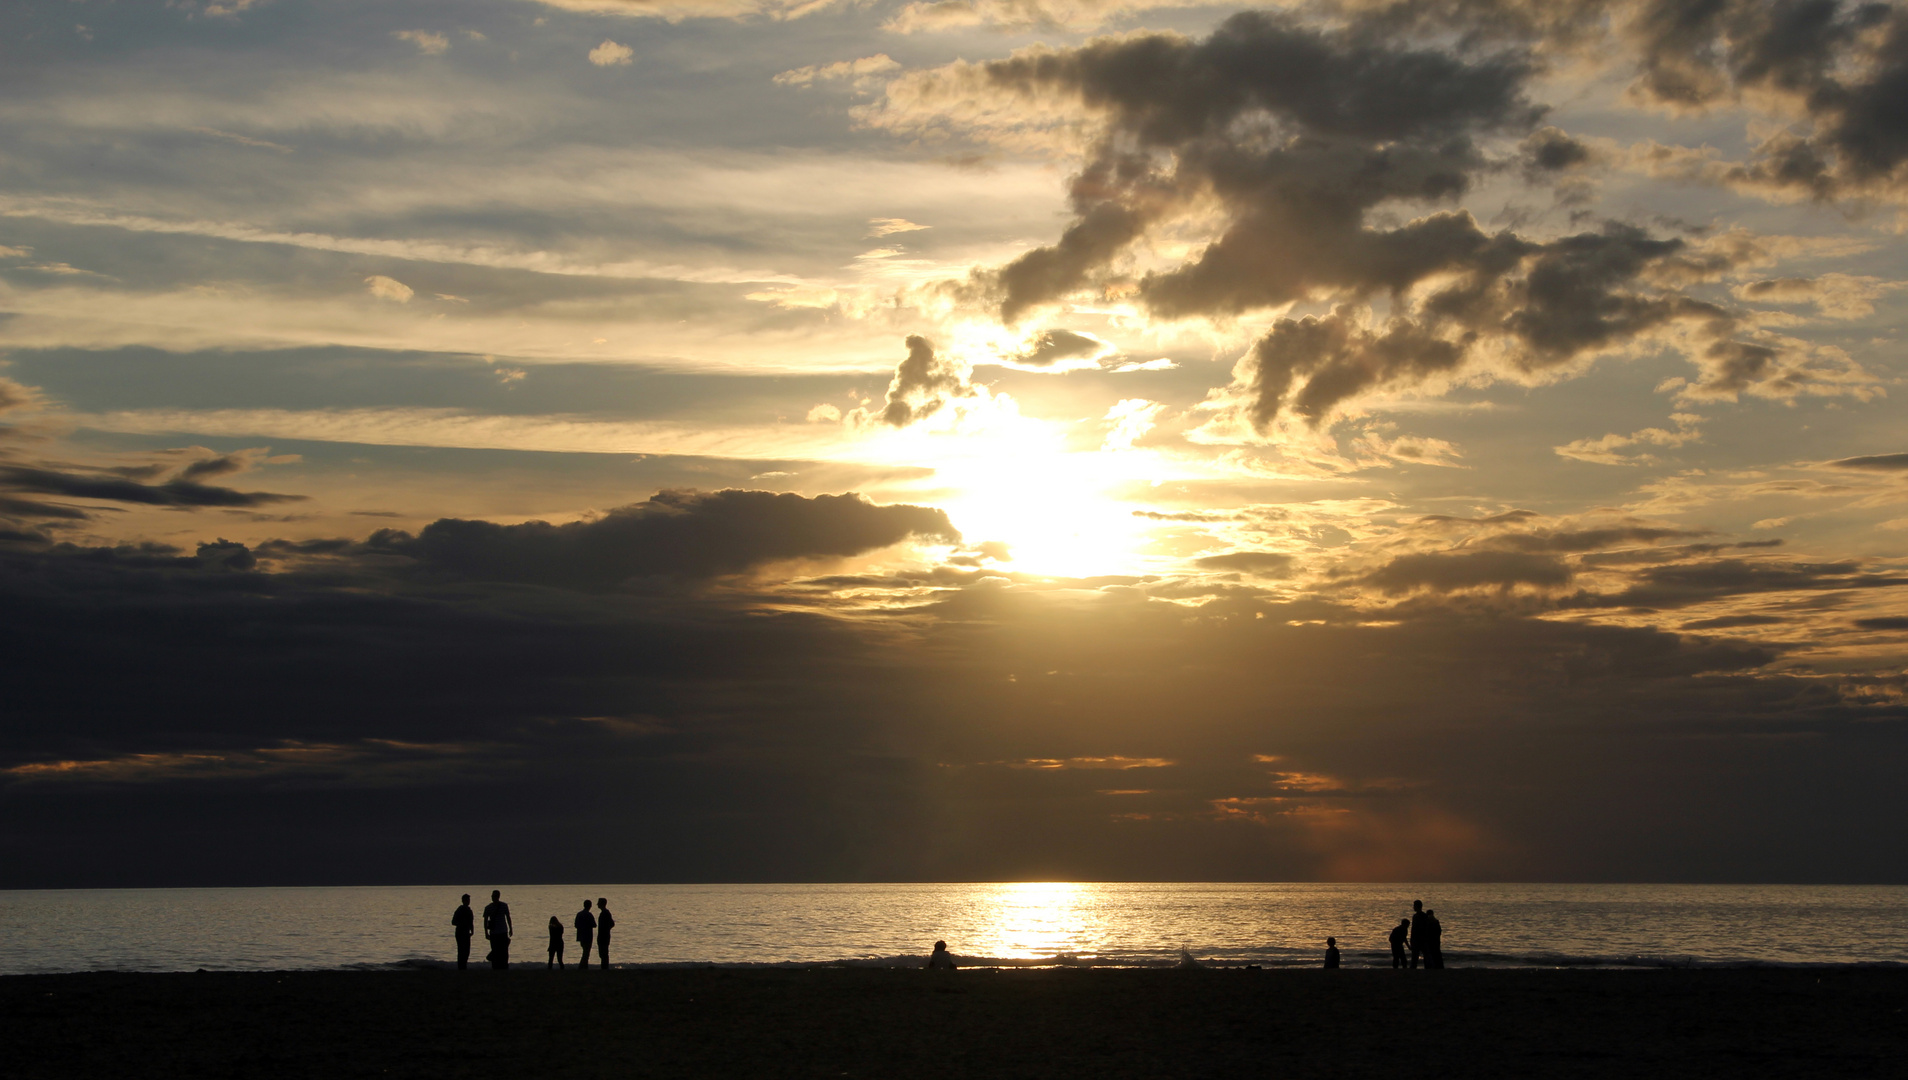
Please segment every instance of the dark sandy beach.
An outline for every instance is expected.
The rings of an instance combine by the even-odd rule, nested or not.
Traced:
[[[550,976],[535,968],[509,972],[83,974],[0,978],[0,1014],[9,1018],[4,1073],[11,1077],[655,1076],[976,1077],[1573,1077],[1871,1077],[1908,1075],[1908,972],[1893,970],[1517,971],[967,970],[953,973],[819,968],[811,970],[644,970]]]

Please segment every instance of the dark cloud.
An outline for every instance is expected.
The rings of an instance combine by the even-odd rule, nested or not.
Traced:
[[[1855,561],[1812,563],[1773,560],[1717,559],[1640,569],[1629,586],[1615,593],[1575,595],[1561,602],[1565,607],[1599,607],[1676,608],[1728,597],[1795,591],[1889,588],[1908,586],[1908,577],[1871,572]]]
[[[942,510],[910,505],[877,506],[854,494],[807,498],[791,493],[729,490],[716,492],[668,491],[593,519],[556,525],[538,520],[517,525],[455,519],[438,519],[416,535],[388,530],[374,534],[367,546],[374,551],[406,556],[426,570],[477,580],[530,583],[587,589],[648,577],[704,578],[741,572],[774,560],[845,558],[912,539],[954,544],[961,539]]]
[[[1398,556],[1377,569],[1363,576],[1361,581],[1389,595],[1396,595],[1422,589],[1437,593],[1482,588],[1508,589],[1521,584],[1547,589],[1563,587],[1571,581],[1573,573],[1568,564],[1552,556],[1511,551],[1462,551],[1453,553],[1423,553]]]
[[[192,462],[179,472],[176,479],[189,482],[196,482],[244,472],[256,466],[270,451],[264,448],[252,448],[225,454],[219,454]]]
[[[1039,332],[1029,349],[1012,357],[1016,362],[1037,367],[1045,367],[1066,359],[1098,356],[1108,348],[1105,343],[1090,336],[1063,329],[1051,329]]]
[[[1715,0],[1694,4],[1671,0],[1650,0],[1628,26],[1628,36],[1640,55],[1636,92],[1647,99],[1691,108],[1731,101],[1748,92],[1773,97],[1809,117],[1812,129],[1806,135],[1787,128],[1763,140],[1750,160],[1724,173],[1728,181],[1754,188],[1796,191],[1823,199],[1882,192],[1901,195],[1908,152],[1908,13],[1896,5],[1828,0]]]
[[[975,396],[975,390],[968,381],[964,371],[938,357],[931,342],[919,335],[911,335],[905,339],[909,354],[897,367],[887,393],[886,404],[879,416],[881,422],[897,428],[932,416],[951,400]]]
[[[1858,619],[1853,622],[1858,629],[1876,631],[1893,631],[1908,630],[1908,617],[1876,617]]]
[[[1780,651],[1752,642],[1419,605],[1384,617],[1315,599],[1282,603],[1246,587],[1174,602],[1146,599],[1144,579],[1073,582],[943,571],[750,591],[527,590],[513,583],[417,574],[377,544],[302,541],[259,546],[248,565],[239,546],[0,549],[0,654],[9,657],[8,719],[0,738],[0,882],[9,886],[546,879],[555,864],[587,877],[662,880],[1225,877],[1387,876],[1461,866],[1483,876],[1865,878],[1880,872],[1872,828],[1836,847],[1835,873],[1820,858],[1821,838],[1895,797],[1901,708],[1878,690],[1770,669]],[[1407,853],[1318,834],[1310,823],[1327,819],[1380,833],[1430,818],[1462,824],[1458,845]],[[890,614],[834,604],[834,587],[928,597]],[[1766,801],[1807,827],[1787,832],[1758,825]],[[1106,782],[1109,769],[1144,762],[1147,782]],[[992,768],[985,762],[1093,763],[1105,768]],[[1104,787],[1159,789],[1115,806]],[[1762,831],[1753,851],[1730,840],[1746,826]],[[741,513],[720,519],[738,534],[760,519]],[[1723,819],[1694,811],[1714,804],[1744,807]],[[1517,574],[1467,572],[1493,585]]]
[[[1487,541],[1490,545],[1519,551],[1571,553],[1595,551],[1623,545],[1650,545],[1665,540],[1674,540],[1709,535],[1709,530],[1689,530],[1664,527],[1638,526],[1619,526],[1605,528],[1548,532],[1504,533],[1493,536]]]
[[[28,466],[0,466],[0,490],[112,501],[153,506],[184,508],[222,507],[249,507],[304,500],[305,496],[262,492],[246,492],[179,479],[156,485],[143,484],[127,479],[101,477]]]
[[[1271,578],[1284,577],[1291,573],[1295,560],[1293,556],[1274,552],[1248,551],[1203,557],[1195,560],[1195,565],[1201,569],[1239,572],[1255,576]]]
[[[1703,630],[1726,629],[1784,624],[1787,620],[1778,617],[1754,614],[1722,616],[1690,621],[1680,625],[1683,630]]]
[[[1589,149],[1558,128],[1532,129],[1543,113],[1524,92],[1540,61],[1526,45],[1482,35],[1433,49],[1395,30],[1409,22],[1400,10],[1360,14],[1337,29],[1312,29],[1283,14],[1234,15],[1203,41],[1154,32],[1102,38],[1072,49],[1029,48],[1004,60],[928,74],[896,91],[897,102],[942,78],[946,95],[970,92],[1028,101],[1072,97],[1105,125],[1069,190],[1076,218],[1055,244],[1031,250],[974,285],[1009,323],[1085,289],[1130,292],[1157,319],[1222,318],[1297,302],[1334,302],[1330,316],[1282,320],[1248,352],[1241,374],[1248,418],[1263,433],[1285,412],[1322,427],[1345,401],[1377,388],[1413,384],[1485,365],[1522,379],[1679,329],[1701,374],[1689,393],[1722,398],[1747,391],[1785,397],[1816,385],[1769,341],[1721,306],[1684,295],[1673,282],[1728,269],[1733,257],[1712,252],[1694,260],[1687,241],[1618,223],[1545,242],[1482,227],[1467,211],[1439,209],[1501,169],[1480,140],[1528,132],[1524,160],[1535,173],[1554,174],[1588,161]],[[1216,203],[1224,217],[1218,236],[1184,264],[1131,279],[1123,261],[1129,248],[1159,226]],[[1391,315],[1375,326],[1364,304],[1388,298]],[[1399,214],[1423,208],[1424,215],[1395,224]]]

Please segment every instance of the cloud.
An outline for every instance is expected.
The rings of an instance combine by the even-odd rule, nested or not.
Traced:
[[[517,525],[455,519],[438,519],[416,535],[391,531],[376,534],[368,543],[373,550],[407,556],[427,571],[477,580],[522,582],[572,588],[601,588],[634,579],[657,577],[705,578],[740,573],[773,560],[846,558],[913,539],[936,543],[957,544],[961,538],[941,510],[909,505],[877,506],[854,494],[807,498],[791,493],[727,490],[715,492],[667,491],[592,519],[557,526],[539,520]]]
[[[1392,596],[1419,590],[1444,593],[1473,589],[1508,590],[1520,584],[1542,589],[1556,589],[1568,585],[1574,576],[1570,566],[1553,556],[1510,551],[1471,551],[1467,552],[1401,555],[1366,575],[1360,581]]]
[[[1089,335],[1063,329],[1048,329],[1035,334],[1022,350],[1007,357],[1016,363],[1037,368],[1050,367],[1068,360],[1096,360],[1112,352],[1112,348],[1104,342]]]
[[[1908,453],[1895,454],[1871,455],[1846,458],[1825,463],[1831,468],[1853,469],[1873,471],[1908,471]]]
[[[1812,278],[1780,278],[1751,281],[1735,286],[1732,294],[1745,301],[1788,304],[1812,303],[1823,317],[1838,319],[1860,318],[1874,313],[1874,301],[1888,293],[1903,288],[1902,282],[1886,282],[1874,277],[1831,273]]]
[[[1643,445],[1673,448],[1702,440],[1699,426],[1702,418],[1696,414],[1678,413],[1671,416],[1676,425],[1675,431],[1655,427],[1642,429],[1627,435],[1611,433],[1596,439],[1580,439],[1564,445],[1553,447],[1553,452],[1562,457],[1591,463],[1624,466],[1649,463],[1656,460],[1652,454],[1623,454],[1618,451]]]
[[[1458,53],[1393,39],[1377,22],[1319,30],[1281,14],[1241,13],[1201,40],[1154,32],[1096,39],[1074,49],[1033,46],[1002,60],[909,73],[893,83],[869,121],[905,133],[958,128],[987,138],[1051,137],[1057,149],[1084,142],[1084,160],[1069,189],[1075,218],[1057,240],[972,277],[964,292],[1012,325],[1045,306],[1126,298],[1157,320],[1222,319],[1303,302],[1333,302],[1331,315],[1279,319],[1241,363],[1232,395],[1252,431],[1269,438],[1284,416],[1323,429],[1355,398],[1385,390],[1437,387],[1481,374],[1527,382],[1557,378],[1597,355],[1662,344],[1683,346],[1700,374],[1683,392],[1692,398],[1849,392],[1866,374],[1838,359],[1820,359],[1742,323],[1730,309],[1682,293],[1677,282],[1762,257],[1745,247],[1700,246],[1619,223],[1546,241],[1485,229],[1464,210],[1441,209],[1499,170],[1481,140],[1530,132],[1533,168],[1555,173],[1580,161],[1579,147],[1556,129],[1533,129],[1542,112],[1525,94],[1539,61],[1516,47]],[[1134,272],[1135,254],[1217,214],[1216,236],[1179,265]],[[1366,301],[1382,295],[1390,300],[1388,317],[1375,321]],[[1404,207],[1427,211],[1399,222]]]
[[[423,55],[440,55],[448,50],[450,43],[447,37],[442,33],[420,30],[401,30],[392,32],[393,37],[413,43]]]
[[[115,477],[92,476],[46,468],[0,464],[0,490],[176,508],[249,507],[304,500],[305,496],[264,492],[240,492],[232,489],[202,484],[190,478],[175,479],[162,484],[149,485]]]
[[[969,381],[970,372],[966,365],[937,355],[933,345],[923,337],[912,335],[905,339],[909,354],[897,367],[888,389],[885,406],[875,419],[889,426],[901,428],[935,415],[951,402],[978,397],[979,391]],[[854,410],[851,416],[860,416],[863,410]]]
[[[1091,30],[1117,17],[1144,11],[1199,5],[1200,0],[919,0],[904,7],[884,27],[896,33],[934,32],[980,26],[1005,31],[1047,30]]]
[[[1262,578],[1282,578],[1290,575],[1296,560],[1292,555],[1257,550],[1202,557],[1193,561],[1199,569],[1241,573]]]
[[[414,295],[414,290],[401,282],[384,275],[373,275],[363,279],[370,294],[377,298],[402,303],[408,303]]]
[[[785,71],[774,76],[773,82],[784,85],[807,86],[826,81],[851,81],[858,90],[869,89],[878,84],[877,77],[901,68],[900,64],[884,53],[852,60],[839,61],[824,65],[812,65]],[[878,227],[875,236],[920,227],[901,222],[904,227],[882,230]],[[875,223],[900,221],[900,219],[875,219]]]
[[[871,228],[869,237],[883,237],[897,233],[924,230],[931,226],[917,224],[902,218],[873,218],[868,220]]]
[[[43,403],[43,399],[37,390],[10,379],[0,377],[0,413],[12,410],[37,407]]]
[[[610,39],[606,39],[588,53],[588,59],[591,64],[600,67],[627,66],[632,63],[633,51],[630,47],[620,44]]]

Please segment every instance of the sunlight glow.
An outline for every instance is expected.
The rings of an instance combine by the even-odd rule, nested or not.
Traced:
[[[981,927],[973,942],[964,951],[973,955],[1024,960],[1091,955],[1095,943],[1105,940],[1108,930],[1099,888],[1090,884],[1060,882],[1001,883],[986,900]]]

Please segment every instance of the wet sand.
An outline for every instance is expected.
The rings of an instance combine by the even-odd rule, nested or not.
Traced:
[[[826,968],[807,970],[642,970],[546,975],[539,967],[508,972],[89,974],[0,977],[0,1014],[9,1017],[3,1072],[10,1077],[599,1077],[1618,1077],[1863,1077],[1908,1074],[1908,970],[1509,971],[967,970],[952,973]]]

